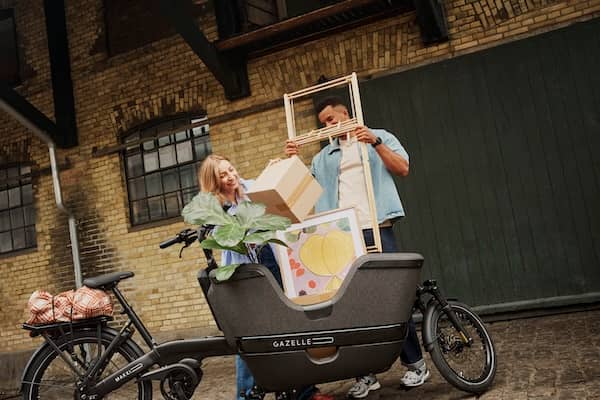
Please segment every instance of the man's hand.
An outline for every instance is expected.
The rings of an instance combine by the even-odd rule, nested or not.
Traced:
[[[408,175],[409,171],[409,163],[400,155],[392,151],[388,146],[382,143],[375,148],[375,151],[382,160],[385,166],[392,174],[404,177]],[[353,132],[358,141],[373,145],[377,140],[377,136],[364,126],[359,126]]]
[[[364,126],[360,126],[356,128],[355,127],[354,134],[358,141],[363,142],[369,144],[373,144],[377,141],[377,136],[370,131],[369,129]]]
[[[299,153],[299,144],[297,144],[293,139],[289,139],[286,141],[286,145],[284,150],[286,155],[289,157],[300,154]]]

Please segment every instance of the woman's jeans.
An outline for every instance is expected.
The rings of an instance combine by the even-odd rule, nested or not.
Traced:
[[[248,394],[255,384],[254,378],[246,364],[238,354],[236,357],[236,388],[237,386],[236,399],[239,400],[244,400],[242,393]]]
[[[424,362],[416,329],[412,316],[408,322],[408,334],[403,345],[403,348],[400,357],[402,364],[406,366],[410,369],[415,369],[421,367]],[[382,246],[382,252],[398,252],[394,233],[392,227],[388,227],[384,228],[380,228],[380,234]],[[373,232],[372,229],[363,229],[363,235],[366,246],[370,246],[374,244]]]
[[[236,356],[236,388],[237,386],[236,397],[237,400],[243,400],[242,393],[248,394],[255,385],[255,381],[253,376],[246,363],[240,356]],[[259,259],[260,263],[270,270],[278,284],[283,287],[281,274],[280,270],[270,246],[264,246],[259,253]],[[302,400],[309,399],[317,390],[314,385],[311,385],[302,389],[299,399]]]

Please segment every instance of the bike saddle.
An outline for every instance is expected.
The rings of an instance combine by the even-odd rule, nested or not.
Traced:
[[[130,278],[134,276],[134,273],[128,271],[126,272],[116,272],[102,275],[90,278],[86,278],[83,282],[83,285],[87,286],[87,287],[96,289],[99,288],[110,288],[115,286],[122,280]]]

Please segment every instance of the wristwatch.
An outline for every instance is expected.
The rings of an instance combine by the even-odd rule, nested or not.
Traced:
[[[372,143],[372,145],[374,148],[382,143],[382,139],[379,137],[377,137],[375,143]]]

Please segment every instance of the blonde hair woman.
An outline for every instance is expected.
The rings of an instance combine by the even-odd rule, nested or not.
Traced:
[[[199,176],[201,191],[214,194],[219,200],[222,205],[227,203],[232,204],[236,204],[245,199],[245,193],[247,186],[250,182],[240,179],[239,175],[235,167],[231,163],[228,158],[219,155],[213,154],[206,157],[201,166]]]
[[[230,215],[234,214],[239,203],[247,199],[245,193],[252,182],[241,179],[236,169],[227,158],[213,153],[205,159],[200,167],[199,178],[201,191],[214,194]],[[254,378],[246,364],[240,357],[236,355],[236,400],[244,400],[249,396],[255,384]],[[273,274],[281,286],[281,276],[278,265],[269,246],[264,246],[259,255],[260,260]],[[232,251],[224,250],[221,257],[221,265],[248,263],[252,262],[247,256],[236,253]]]
[[[213,153],[205,159],[200,167],[199,176],[201,190],[215,195],[230,215],[234,214],[239,203],[248,199],[245,194],[254,181],[241,179],[236,169],[227,158]],[[241,400],[247,399],[255,385],[254,379],[247,365],[240,357],[236,355],[236,384],[237,388],[236,399]],[[260,263],[269,269],[282,288],[281,273],[270,246],[263,246],[258,256]],[[300,390],[299,400],[334,400],[331,396],[321,394],[313,384]],[[252,262],[247,256],[225,250],[222,254],[221,261],[222,265],[248,263]]]

